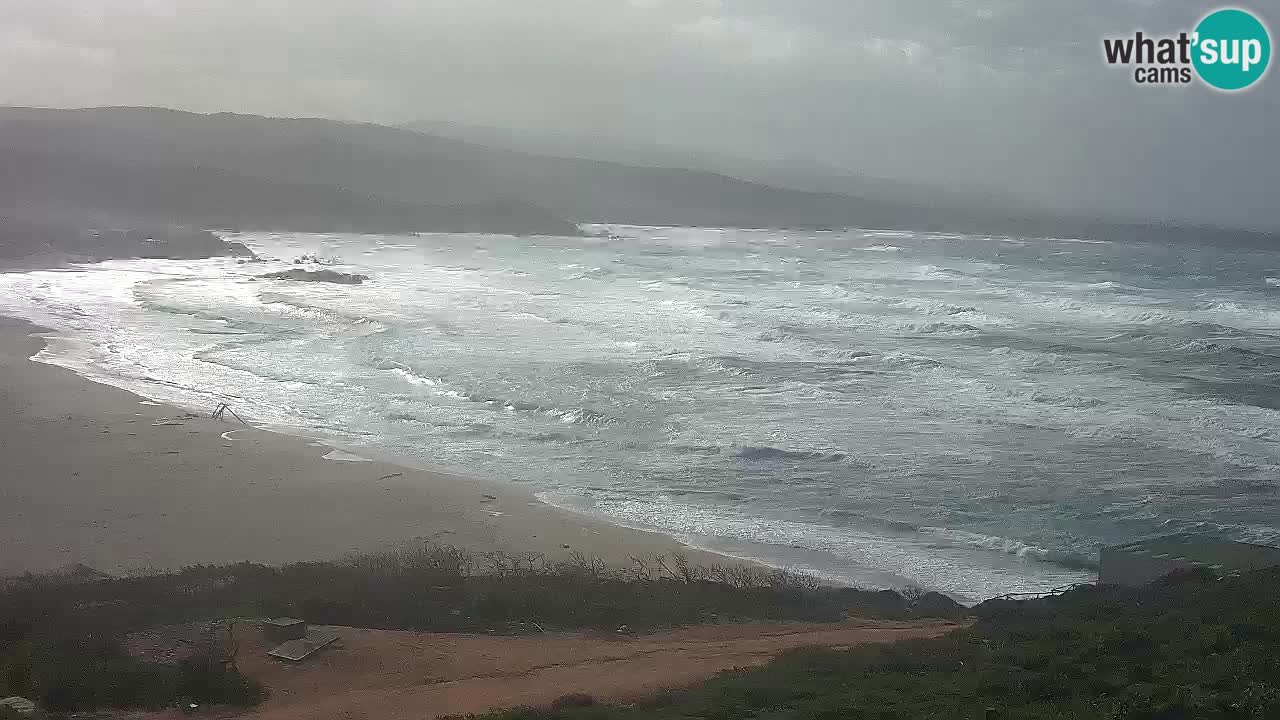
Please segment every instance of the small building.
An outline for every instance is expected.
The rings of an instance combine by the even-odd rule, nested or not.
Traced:
[[[340,639],[338,633],[334,628],[326,626],[310,627],[304,620],[285,618],[270,618],[259,621],[259,627],[265,638],[279,644],[267,652],[269,656],[294,662],[299,662],[306,659],[321,649]]]
[[[259,628],[267,639],[280,643],[303,638],[307,636],[307,625],[304,621],[294,618],[283,617],[263,619],[259,623]]]
[[[1116,546],[1105,547],[1100,551],[1099,584],[1142,586],[1176,571],[1197,568],[1206,568],[1223,576],[1238,572],[1280,566],[1280,548],[1239,542],[1218,540],[1186,535],[1175,535],[1138,541]]]
[[[287,641],[269,651],[268,655],[276,658],[293,662],[303,661],[321,649],[333,643],[339,639],[337,631],[330,627],[314,627],[309,629],[303,637]]]

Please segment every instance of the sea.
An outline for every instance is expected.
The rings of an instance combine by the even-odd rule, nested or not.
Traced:
[[[266,260],[121,260],[0,276],[0,311],[50,327],[49,345],[35,358],[150,398],[208,412],[222,401],[251,423],[320,440],[354,456],[390,458],[467,477],[496,478],[518,484],[548,503],[624,525],[668,534],[693,547],[810,573],[835,584],[935,589],[967,602],[1010,593],[1037,593],[1094,579],[1101,545],[1181,532],[1260,543],[1280,543],[1280,255],[1219,247],[858,230],[824,232],[590,225],[586,237],[518,237],[480,234],[354,235],[251,233],[230,235]],[[258,275],[300,264],[368,275],[361,285],[258,279]]]

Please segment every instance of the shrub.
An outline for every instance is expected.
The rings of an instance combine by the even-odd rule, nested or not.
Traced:
[[[525,710],[492,714],[493,720],[684,720],[690,718],[787,718],[824,719],[945,718],[1020,720],[1180,720],[1184,718],[1263,719],[1280,717],[1280,644],[1273,619],[1280,616],[1280,569],[1268,569],[1220,581],[1206,574],[1179,575],[1147,588],[1084,587],[1056,597],[1027,601],[991,601],[976,608],[977,623],[941,638],[838,650],[804,650],[788,653],[757,669],[724,673],[684,692],[669,692],[639,705],[552,708],[534,716]]]
[[[709,621],[750,620],[836,621],[850,614],[899,619],[925,615],[956,616],[965,609],[942,597],[928,603],[910,602],[896,593],[820,587],[813,579],[790,573],[732,566],[694,567],[684,557],[637,556],[626,567],[614,568],[580,554],[554,563],[537,554],[469,553],[452,547],[428,546],[352,557],[342,561],[299,563],[277,568],[245,563],[226,566],[193,566],[174,572],[75,581],[31,576],[14,581],[0,591],[0,693],[38,697],[49,707],[65,710],[107,707],[156,707],[184,699],[205,703],[251,704],[261,699],[264,690],[236,672],[204,657],[170,668],[144,664],[123,653],[120,642],[128,633],[151,627],[220,617],[294,615],[313,623],[392,629],[529,633],[560,629],[594,628],[613,632],[623,624],[635,631]]]
[[[551,708],[555,709],[559,709],[583,707],[588,707],[596,704],[596,699],[589,694],[578,692],[564,695],[554,700],[551,704]]]

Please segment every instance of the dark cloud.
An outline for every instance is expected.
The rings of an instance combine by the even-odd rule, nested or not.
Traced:
[[[1273,199],[1280,156],[1280,80],[1270,77],[1254,91],[1228,97],[1203,88],[1136,88],[1124,71],[1102,65],[1100,37],[1134,30],[1171,31],[1190,27],[1210,7],[1187,0],[638,0],[304,0],[0,0],[0,103],[65,106],[136,104],[381,121],[424,118],[613,136],[752,156],[812,158],[875,175],[999,189],[1056,207],[1139,216],[1179,217],[1280,227],[1280,212]],[[1264,19],[1280,18],[1280,6],[1271,1],[1253,6]]]

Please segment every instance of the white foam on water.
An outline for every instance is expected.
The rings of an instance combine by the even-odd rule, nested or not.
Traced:
[[[372,460],[355,454],[340,450],[335,449],[323,456],[323,459],[344,462],[372,462]]]
[[[1089,576],[1088,559],[1101,544],[1174,529],[1208,528],[1237,539],[1280,537],[1280,507],[1267,490],[1280,476],[1280,421],[1269,379],[1280,373],[1280,298],[1256,278],[1261,259],[1225,249],[1185,249],[1156,256],[1140,247],[1023,239],[853,230],[794,235],[765,230],[597,226],[598,238],[526,238],[472,234],[417,237],[257,233],[237,237],[273,262],[135,260],[0,276],[0,312],[22,316],[55,330],[37,358],[160,401],[207,413],[224,401],[249,422],[318,438],[335,459],[398,456],[456,472],[520,480],[561,506],[669,534],[727,554],[810,570],[834,581],[873,585],[918,584],[963,597],[1042,590]],[[346,258],[340,268],[375,278],[360,287],[262,282],[253,275],[287,267],[303,253]]]

